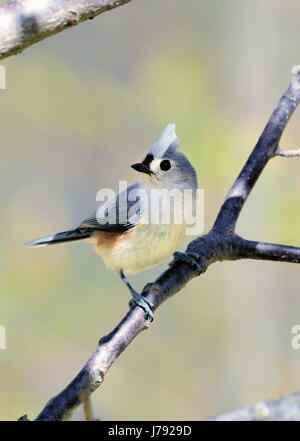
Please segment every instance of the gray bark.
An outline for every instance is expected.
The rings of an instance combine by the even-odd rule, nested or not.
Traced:
[[[104,12],[129,2],[131,0],[26,0],[9,0],[0,5],[0,60],[21,52],[29,46],[37,42],[78,24],[88,19],[91,19]]]
[[[254,405],[232,410],[208,419],[208,421],[300,421],[300,392],[294,392],[286,397],[282,397],[278,400],[269,400],[260,402]]]

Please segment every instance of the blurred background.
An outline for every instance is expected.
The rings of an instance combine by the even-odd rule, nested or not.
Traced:
[[[73,227],[97,207],[96,192],[104,186],[118,190],[118,177],[131,182],[138,177],[128,165],[140,160],[170,121],[176,122],[182,150],[197,169],[200,188],[205,189],[205,232],[210,228],[225,195],[256,142],[271,112],[291,79],[291,67],[299,63],[300,5],[298,0],[226,0],[219,2],[204,0],[138,0],[123,6],[32,46],[22,54],[3,61],[7,74],[7,90],[0,90],[1,151],[0,176],[1,193],[0,322],[7,331],[7,350],[0,350],[0,420],[16,419],[26,412],[31,420],[41,411],[47,400],[62,389],[80,369],[96,346],[99,338],[109,332],[126,312],[129,293],[115,274],[107,270],[90,245],[81,243],[36,249],[23,249],[23,243],[34,238]],[[93,396],[95,413],[100,419],[139,420],[178,420],[201,419],[263,399],[274,399],[299,388],[300,351],[291,348],[291,328],[300,322],[300,267],[292,264],[251,261],[215,263],[203,276],[195,280],[158,310],[151,328],[136,339],[112,367],[100,389]],[[249,198],[238,224],[238,233],[249,238],[300,246],[299,159],[276,158],[269,164]],[[283,136],[282,148],[298,148],[300,144],[300,114],[298,109]],[[165,263],[129,279],[139,290],[167,267]],[[73,419],[83,419],[80,409]]]

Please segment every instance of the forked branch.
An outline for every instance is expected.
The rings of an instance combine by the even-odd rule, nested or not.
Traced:
[[[276,156],[282,134],[289,120],[300,100],[300,72],[292,80],[290,85],[283,95],[271,116],[258,142],[226,197],[215,222],[209,233],[194,240],[187,246],[187,253],[195,257],[201,267],[200,274],[204,273],[208,266],[216,261],[244,259],[244,258],[282,261],[300,263],[300,248],[261,242],[249,241],[235,234],[236,223],[246,200],[260,175],[270,159]],[[143,310],[137,306],[130,310],[116,327],[106,336],[101,338],[95,351],[82,369],[69,385],[61,392],[49,401],[36,420],[59,420],[68,419],[79,405],[83,403],[87,395],[95,391],[103,381],[105,375],[112,364],[121,353],[140,332],[149,326],[149,322],[145,319]],[[142,293],[154,303],[154,310],[162,303],[184,287],[186,283],[199,274],[199,269],[185,261],[174,260],[168,269],[158,277],[154,283],[146,285]]]

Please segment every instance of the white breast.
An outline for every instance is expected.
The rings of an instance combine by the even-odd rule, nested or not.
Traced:
[[[155,265],[159,263],[173,253],[180,245],[184,239],[184,229],[182,225],[157,225],[149,224],[140,227],[134,239],[126,251],[122,259],[123,268],[125,272],[135,273]]]
[[[126,273],[136,273],[159,263],[170,255],[180,246],[184,239],[186,227],[185,222],[177,223],[173,221],[166,223],[156,223],[151,222],[151,209],[150,216],[145,207],[141,206],[142,217],[138,225],[126,233],[116,233],[112,235],[109,233],[99,233],[99,239],[96,247],[97,251],[103,258],[107,266],[117,271],[123,270]]]

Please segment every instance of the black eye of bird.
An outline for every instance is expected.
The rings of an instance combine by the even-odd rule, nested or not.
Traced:
[[[160,164],[160,166],[161,170],[166,171],[170,170],[171,166],[171,164],[169,160],[162,160]]]

